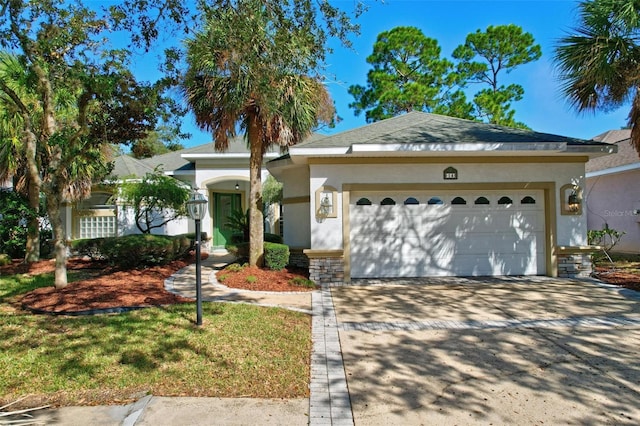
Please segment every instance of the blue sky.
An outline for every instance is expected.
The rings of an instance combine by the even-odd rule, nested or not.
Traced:
[[[347,105],[354,100],[348,93],[348,86],[355,84],[366,85],[366,76],[371,66],[366,62],[378,34],[398,26],[414,26],[420,28],[426,36],[437,39],[442,49],[442,56],[450,59],[454,48],[464,42],[466,35],[479,29],[484,30],[490,25],[516,24],[532,34],[537,42],[541,45],[543,54],[540,60],[520,67],[508,75],[503,73],[501,83],[517,83],[525,87],[524,99],[512,105],[516,111],[516,119],[526,124],[535,131],[588,139],[611,129],[618,129],[625,125],[629,107],[625,106],[614,111],[580,114],[572,110],[560,93],[560,85],[553,68],[553,54],[556,41],[577,23],[577,2],[573,0],[385,0],[381,1],[366,1],[370,8],[359,20],[362,35],[353,39],[353,49],[349,50],[334,42],[334,52],[328,59],[328,73],[333,77],[327,84],[336,105],[338,114],[343,120],[334,128],[322,133],[334,133],[365,125],[364,113],[357,117]],[[183,142],[186,147],[211,141],[210,135],[197,130],[191,117],[185,117],[184,129],[193,135],[191,139]],[[342,0],[331,2],[345,10],[352,8],[355,0]]]

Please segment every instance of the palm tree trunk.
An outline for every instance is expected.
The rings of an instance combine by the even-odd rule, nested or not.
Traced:
[[[249,118],[248,137],[250,148],[250,198],[249,196],[250,224],[249,265],[261,267],[264,261],[264,233],[262,193],[261,173],[263,157],[263,149],[262,142],[260,138],[260,128],[257,115],[253,113]]]

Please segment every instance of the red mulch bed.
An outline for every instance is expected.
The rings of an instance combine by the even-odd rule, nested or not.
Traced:
[[[281,271],[276,271],[246,266],[240,271],[233,271],[226,269],[217,272],[216,276],[219,282],[228,287],[232,288],[245,289],[257,291],[274,291],[279,292],[284,291],[299,292],[312,291],[316,289],[316,286],[310,288],[298,285],[292,284],[291,281],[297,278],[302,279],[308,279],[308,271],[297,268],[287,268]]]
[[[597,267],[594,276],[603,282],[607,283],[638,291],[640,291],[640,271],[637,269],[615,269],[603,267]]]

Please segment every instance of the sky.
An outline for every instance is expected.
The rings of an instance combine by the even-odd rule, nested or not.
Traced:
[[[517,83],[523,86],[525,92],[522,100],[511,105],[516,110],[515,119],[526,124],[535,131],[579,138],[589,139],[609,130],[625,127],[629,105],[610,112],[579,113],[572,109],[560,93],[560,84],[553,66],[554,47],[559,39],[577,25],[577,1],[569,0],[380,0],[366,2],[370,9],[357,20],[361,26],[361,34],[357,37],[352,37],[353,45],[351,49],[340,46],[337,42],[331,44],[335,51],[327,59],[328,87],[342,121],[334,129],[323,129],[320,133],[331,134],[366,125],[363,112],[357,118],[348,106],[354,99],[348,92],[348,87],[355,84],[366,86],[366,76],[371,67],[365,60],[371,53],[378,34],[399,26],[416,26],[427,36],[437,40],[442,50],[442,56],[452,60],[451,54],[458,45],[463,44],[467,35],[479,29],[484,30],[490,25],[515,24],[532,34],[542,49],[542,57],[538,61],[520,66],[511,73],[499,76],[501,84]],[[182,142],[187,147],[212,141],[210,135],[196,129],[192,116],[187,116],[184,122],[184,130],[192,134],[191,138]],[[345,10],[352,8],[355,0],[333,0],[333,4]]]

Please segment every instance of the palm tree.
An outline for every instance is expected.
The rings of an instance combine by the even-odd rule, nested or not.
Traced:
[[[39,211],[41,180],[37,165],[37,153],[36,138],[31,126],[25,126],[25,123],[32,122],[32,112],[38,110],[33,95],[28,89],[29,85],[29,74],[17,56],[1,51],[0,56],[0,181],[13,179],[15,191],[27,197],[31,209],[35,212]],[[25,258],[25,262],[33,262],[39,260],[40,254],[40,237],[38,216],[34,214],[29,218]]]
[[[273,145],[287,147],[305,139],[320,122],[331,123],[335,112],[326,88],[319,79],[306,74],[314,66],[308,43],[313,42],[308,34],[281,29],[278,15],[270,15],[270,10],[259,0],[238,1],[235,7],[229,6],[209,11],[203,30],[187,41],[187,69],[183,88],[188,105],[194,113],[197,125],[204,130],[212,131],[216,150],[225,151],[228,147],[229,139],[234,137],[239,129],[244,132],[250,152],[250,266],[262,265],[264,228],[261,189],[261,171],[264,153]]]
[[[560,39],[556,51],[555,59],[559,69],[563,93],[574,107],[579,111],[594,111],[600,109],[608,110],[622,105],[631,100],[631,108],[627,122],[632,129],[631,142],[640,155],[640,66],[640,3],[635,0],[587,0],[579,4],[580,26],[574,32]]]

